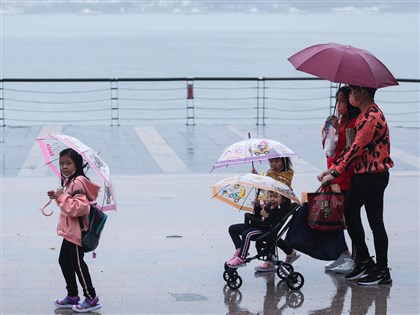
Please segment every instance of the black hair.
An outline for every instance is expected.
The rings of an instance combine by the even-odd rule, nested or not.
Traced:
[[[61,184],[63,187],[67,181],[67,184],[68,183],[78,176],[82,176],[87,178],[87,177],[84,172],[84,168],[85,166],[83,163],[83,157],[77,152],[73,149],[69,148],[62,150],[59,155],[60,158],[64,156],[68,156],[69,157],[74,161],[76,168],[75,173],[68,178],[66,182],[65,180],[65,179],[62,174],[61,180]]]
[[[293,168],[293,165],[290,157],[283,157],[282,160],[283,158],[284,166],[284,171],[288,171]]]
[[[358,89],[358,90],[363,92],[363,91],[367,92],[368,96],[369,95],[373,100],[377,89],[375,88],[366,87],[360,86],[348,85],[353,89]]]
[[[278,157],[274,158],[271,158],[268,160],[281,159],[283,160],[284,167],[282,171],[288,171],[292,169],[293,169],[293,165],[290,157]]]
[[[349,95],[350,97],[351,88],[348,86],[346,85],[339,88],[336,93],[336,102],[338,99],[339,94],[341,91],[344,95],[345,94],[347,101],[347,121],[349,121],[354,118],[358,116],[360,113],[360,109],[351,105],[349,101]]]

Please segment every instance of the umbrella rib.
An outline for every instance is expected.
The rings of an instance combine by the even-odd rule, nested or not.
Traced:
[[[243,210],[242,209],[245,203],[248,198],[249,194],[256,188],[252,187],[245,197],[243,202],[239,210]]]
[[[230,185],[231,184],[228,184],[226,185],[222,188],[215,194],[212,196],[212,199],[217,196],[220,192]]]
[[[364,61],[368,66],[367,68],[369,69],[369,73],[370,72],[374,82],[374,84],[377,84],[377,81],[374,73],[372,69],[369,65],[369,63],[367,59],[366,59],[364,55],[361,55],[361,56]]]

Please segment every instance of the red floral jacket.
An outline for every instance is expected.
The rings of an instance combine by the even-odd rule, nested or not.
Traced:
[[[340,175],[352,167],[354,167],[354,173],[357,174],[383,172],[395,166],[390,156],[390,144],[389,129],[384,114],[375,103],[366,108],[365,111],[361,112],[358,117],[355,124],[356,132],[355,140],[348,150],[339,156],[331,168],[335,168]]]

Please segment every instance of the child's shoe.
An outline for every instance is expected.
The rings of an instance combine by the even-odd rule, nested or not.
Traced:
[[[236,257],[232,259],[226,264],[230,267],[235,268],[243,267],[246,266],[245,260],[239,257]]]
[[[95,299],[90,299],[86,298],[84,302],[80,304],[74,305],[73,304],[72,310],[76,312],[83,313],[90,312],[101,308],[98,297],[93,298]]]
[[[286,256],[285,261],[285,263],[291,264],[295,261],[301,256],[297,251],[293,250],[292,254]]]
[[[70,309],[74,306],[72,305],[76,305],[79,303],[80,299],[77,295],[77,297],[73,297],[67,296],[65,298],[61,299],[56,299],[54,302],[54,306],[57,308],[63,309],[68,308]]]
[[[270,262],[263,262],[260,266],[256,266],[255,269],[256,272],[275,272],[277,270],[274,264]]]
[[[233,255],[228,261],[229,261],[239,256],[240,252],[240,248],[239,248],[237,249],[236,249],[235,253]]]

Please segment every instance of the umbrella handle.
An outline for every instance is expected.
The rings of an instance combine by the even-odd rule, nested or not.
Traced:
[[[46,213],[45,210],[46,207],[51,203],[52,199],[52,198],[49,200],[39,209],[44,216],[51,216],[53,213],[53,211],[49,212],[51,213]]]
[[[257,204],[261,190],[261,189],[258,188],[256,191],[256,195],[254,201],[254,205]]]

